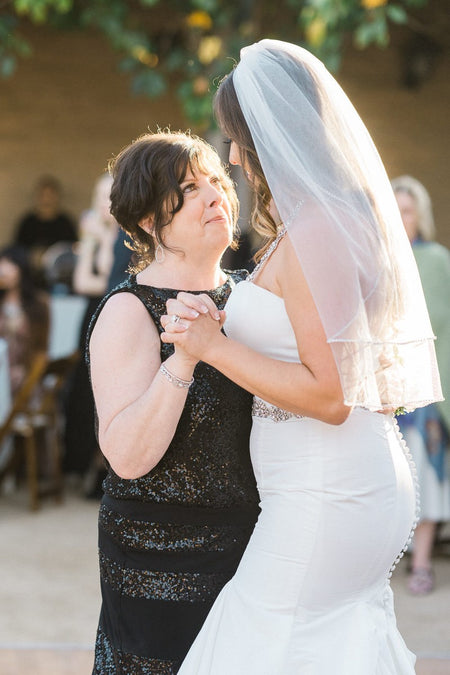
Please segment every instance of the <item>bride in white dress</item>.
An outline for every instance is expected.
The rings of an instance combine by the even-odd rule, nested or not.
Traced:
[[[224,334],[207,297],[183,293],[169,303],[162,339],[211,365],[254,394],[251,455],[261,500],[261,514],[236,574],[222,590],[179,671],[179,675],[413,675],[415,659],[397,631],[389,579],[395,564],[410,541],[417,515],[414,470],[392,413],[397,407],[413,408],[441,398],[431,329],[416,267],[385,171],[363,123],[339,86],[318,60],[300,47],[266,39],[242,51],[240,64],[221,85],[215,102],[219,126],[231,138],[230,161],[242,166],[255,193],[254,224],[269,240],[253,276],[235,287],[227,304]],[[200,317],[189,321],[188,308],[197,309]]]

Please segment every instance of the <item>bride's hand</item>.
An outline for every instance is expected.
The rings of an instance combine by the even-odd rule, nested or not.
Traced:
[[[176,299],[169,299],[166,303],[167,314],[161,317],[161,324],[166,332],[171,333],[182,332],[186,330],[190,322],[203,315],[208,315],[216,321],[219,321],[221,326],[224,324],[225,313],[217,308],[212,299],[207,294],[199,294],[197,295],[186,292],[179,292]]]
[[[168,314],[161,317],[161,324],[165,331],[161,336],[161,340],[166,343],[171,343],[193,358],[205,360],[206,351],[215,344],[215,340],[223,336],[220,331],[225,319],[225,312],[218,310],[209,296],[203,295],[193,295],[186,293],[179,293],[176,300],[168,300],[167,305]]]
[[[205,294],[200,294],[196,295],[188,292],[179,292],[176,299],[169,299],[166,303],[167,314],[161,317],[161,323],[166,332],[173,333],[185,331],[189,322],[194,320],[202,315],[210,314],[211,318],[217,321],[221,321],[221,314],[211,298]]]

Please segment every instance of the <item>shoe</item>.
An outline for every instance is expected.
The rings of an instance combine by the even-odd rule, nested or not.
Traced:
[[[408,580],[408,589],[412,595],[425,595],[431,592],[434,586],[434,576],[431,569],[423,568],[417,568],[412,570]]]

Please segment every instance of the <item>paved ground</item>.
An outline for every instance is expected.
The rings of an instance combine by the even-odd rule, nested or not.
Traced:
[[[90,675],[92,666],[92,652],[100,601],[97,570],[96,527],[98,504],[81,498],[75,493],[69,493],[61,506],[47,500],[40,511],[32,513],[27,510],[23,494],[0,495],[0,675]],[[424,598],[414,598],[407,595],[405,562],[396,570],[392,583],[395,595],[398,624],[407,644],[418,656],[417,675],[450,675],[450,554],[435,558],[436,590]]]

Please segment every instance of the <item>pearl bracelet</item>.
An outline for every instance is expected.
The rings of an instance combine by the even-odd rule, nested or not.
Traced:
[[[166,378],[170,383],[177,387],[189,389],[189,388],[194,381],[194,379],[192,376],[191,380],[185,380],[171,373],[166,367],[163,362],[160,367],[160,371]]]

